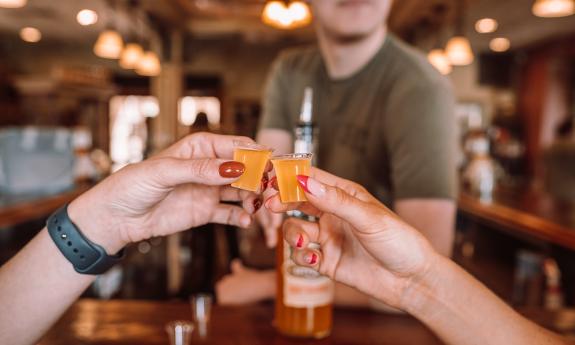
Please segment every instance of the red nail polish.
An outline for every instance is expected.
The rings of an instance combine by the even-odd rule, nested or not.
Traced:
[[[262,179],[262,192],[267,189],[269,182],[269,180],[267,174],[264,174],[263,178]]]
[[[301,248],[303,245],[303,240],[304,240],[302,235],[300,234],[296,244],[297,248]]]
[[[311,265],[317,264],[316,263],[318,259],[318,256],[314,253],[313,252],[310,258],[309,263]]]
[[[221,177],[228,178],[236,178],[240,176],[244,173],[245,169],[245,168],[244,164],[234,161],[230,161],[228,162],[222,163],[219,168],[219,173]]]
[[[279,188],[277,183],[277,179],[275,176],[269,181],[269,185],[274,188],[274,189],[279,190]]]
[[[255,213],[259,210],[262,205],[262,200],[260,199],[256,199],[253,204],[254,206],[254,213]]]
[[[309,176],[301,175],[297,175],[297,180],[300,185],[304,190],[305,192],[310,193],[309,188],[308,190],[307,184]]]

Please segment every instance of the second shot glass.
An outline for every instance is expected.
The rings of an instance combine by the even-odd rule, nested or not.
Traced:
[[[234,153],[233,157],[234,161],[240,162],[244,164],[245,170],[242,176],[238,180],[231,184],[234,187],[255,192],[260,188],[265,169],[273,150],[265,146],[247,142],[234,141]]]
[[[289,203],[307,201],[304,191],[297,181],[297,175],[302,175],[309,176],[311,167],[312,153],[296,153],[273,157],[271,159],[275,172],[279,189],[280,197],[282,203]]]

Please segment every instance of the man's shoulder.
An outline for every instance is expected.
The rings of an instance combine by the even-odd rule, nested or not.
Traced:
[[[414,47],[409,45],[400,39],[391,35],[389,45],[389,55],[385,58],[389,58],[392,66],[394,81],[400,84],[403,84],[405,88],[412,90],[422,90],[428,92],[440,92],[452,89],[447,78],[439,73],[428,61],[424,53]]]
[[[317,46],[313,45],[295,47],[286,49],[281,52],[276,60],[277,63],[281,66],[284,71],[294,72],[301,71],[308,72],[319,67],[321,63],[321,55]]]

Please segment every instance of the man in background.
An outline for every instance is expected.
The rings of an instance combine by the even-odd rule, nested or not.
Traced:
[[[361,184],[414,227],[421,230],[439,252],[447,256],[451,255],[454,232],[455,197],[457,180],[455,154],[457,145],[453,95],[448,82],[427,62],[425,56],[389,33],[386,23],[393,0],[311,0],[318,46],[284,52],[275,62],[270,73],[263,100],[263,113],[257,138],[257,142],[274,148],[276,154],[293,152],[293,130],[298,121],[305,87],[313,87],[313,116],[319,130],[318,166],[326,171]],[[272,273],[246,270],[236,263],[232,273],[216,285],[220,303],[239,304],[271,298],[276,291]],[[273,246],[277,240],[277,233],[282,221],[281,216],[270,214],[263,208],[257,217],[264,229],[268,245]],[[354,290],[341,286],[336,289],[336,303],[351,305],[370,305],[370,300]]]

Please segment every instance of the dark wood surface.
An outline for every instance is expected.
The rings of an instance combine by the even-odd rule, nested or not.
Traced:
[[[202,340],[195,331],[192,343],[226,345],[226,344],[245,345],[331,344],[335,345],[388,344],[398,345],[405,344],[416,344],[420,345],[443,344],[426,327],[410,316],[381,314],[364,310],[336,309],[334,316],[334,325],[332,334],[328,338],[320,340],[302,340],[286,338],[276,333],[272,325],[273,307],[271,303],[239,307],[224,307],[214,306],[207,338]],[[149,302],[145,301],[100,301],[84,299],[76,303],[48,333],[40,342],[39,345],[98,344],[141,344],[145,345],[158,344],[164,345],[169,344],[167,334],[164,329],[166,322],[178,319],[191,320],[191,309],[187,303]]]
[[[71,201],[89,188],[86,184],[85,186],[79,186],[69,191],[63,192],[59,194],[48,196],[0,196],[0,228],[12,226],[47,216],[66,203]]]
[[[461,194],[458,203],[459,211],[465,215],[470,216],[478,221],[519,236],[527,236],[552,243],[575,251],[575,203],[559,200],[554,198],[544,191],[533,187],[526,188],[506,189],[501,188],[496,191],[492,201],[486,202],[465,193]]]

